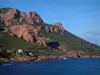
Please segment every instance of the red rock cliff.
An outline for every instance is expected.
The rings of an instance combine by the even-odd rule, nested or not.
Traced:
[[[40,36],[40,33],[42,29],[42,24],[44,23],[40,16],[35,12],[28,12],[28,14],[27,14],[24,12],[22,12],[14,8],[11,9],[10,9],[5,13],[0,13],[0,27],[4,27],[5,31],[4,29],[5,32],[9,32],[10,35],[15,36],[19,38],[21,38],[29,42],[33,43],[37,43],[41,45],[45,45],[46,46],[48,42],[49,38],[44,38]],[[64,31],[64,29],[61,23],[59,22],[58,22],[54,25],[56,26],[50,26],[46,24],[45,24],[46,26],[44,27],[45,29],[48,33],[57,32],[60,30],[60,31]]]

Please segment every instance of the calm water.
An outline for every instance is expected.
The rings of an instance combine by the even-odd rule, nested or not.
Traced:
[[[100,59],[68,59],[64,60],[58,60],[50,61],[34,62],[15,62],[5,63],[0,66],[0,75],[100,75]]]

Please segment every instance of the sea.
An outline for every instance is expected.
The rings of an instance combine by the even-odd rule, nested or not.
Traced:
[[[71,58],[67,59],[63,59],[55,60],[41,61],[23,62],[0,62],[0,75],[100,75],[100,59],[98,58]]]

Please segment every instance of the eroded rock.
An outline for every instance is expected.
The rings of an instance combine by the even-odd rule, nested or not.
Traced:
[[[39,24],[43,22],[43,21],[40,17],[36,12],[29,12],[27,15],[26,19],[27,19],[28,24]]]
[[[59,30],[60,29],[62,31],[64,31],[64,28],[60,22],[58,22],[55,24],[56,28],[57,26]]]

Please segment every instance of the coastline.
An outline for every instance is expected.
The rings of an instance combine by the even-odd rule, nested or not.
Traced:
[[[44,56],[32,57],[26,56],[28,57],[14,57],[7,59],[9,58],[0,58],[0,62],[15,62],[20,61],[18,62],[29,61],[41,61],[54,60],[62,59],[66,59],[69,58],[67,59],[73,58],[77,58],[75,59],[80,58],[100,58],[100,56],[90,56],[92,57],[88,56],[76,57],[70,57],[62,56],[56,57],[58,56]]]

